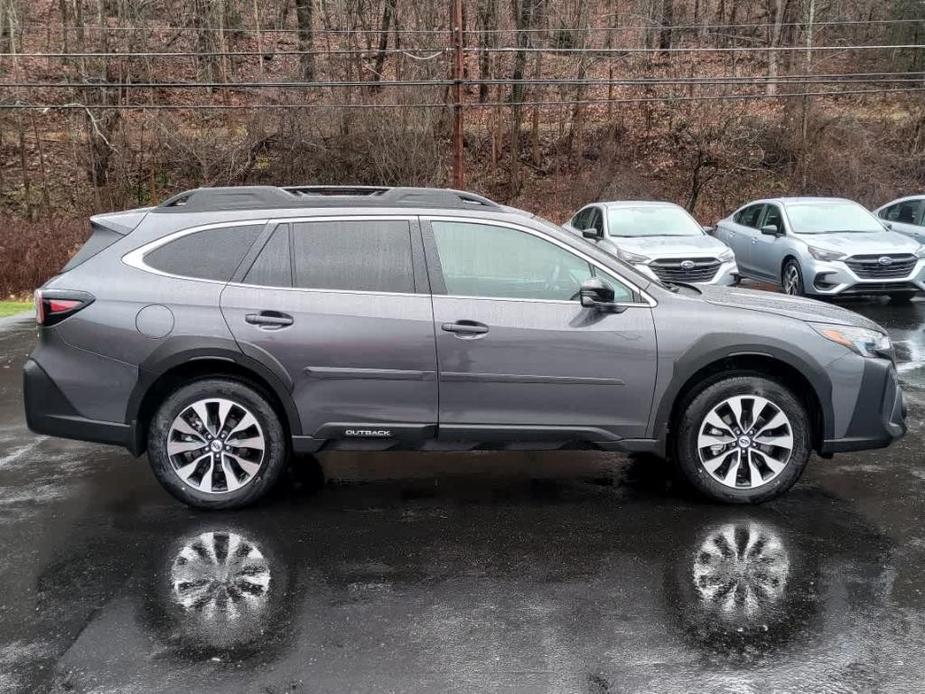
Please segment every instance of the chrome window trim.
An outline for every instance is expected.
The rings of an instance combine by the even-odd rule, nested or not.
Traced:
[[[574,248],[535,229],[511,222],[499,220],[464,217],[460,216],[420,215],[423,220],[428,222],[437,221],[473,223],[475,224],[504,227],[527,233],[558,246],[567,252],[579,257],[596,269],[615,276],[629,288],[643,298],[643,302],[615,302],[616,306],[627,307],[640,306],[653,307],[657,305],[656,300],[634,283],[628,280],[619,272],[603,265],[593,258]],[[441,296],[470,299],[481,299],[537,303],[553,303],[574,304],[576,301],[564,300],[531,299],[508,297],[496,297],[457,295],[449,294],[439,295],[433,297]]]
[[[179,238],[206,230],[245,226],[264,226],[271,220],[265,219],[253,219],[248,221],[219,222],[196,226],[182,229],[145,244],[123,255],[121,260],[124,264],[149,273],[165,277],[190,281],[224,285],[229,283],[226,281],[216,280],[179,275],[162,271],[147,264],[144,260],[145,256],[157,249]]]
[[[338,214],[319,216],[292,216],[209,223],[182,229],[147,243],[123,255],[121,261],[134,268],[160,276],[188,281],[246,288],[330,294],[347,294],[389,296],[422,297],[439,296],[451,298],[491,300],[498,301],[573,305],[579,302],[568,300],[529,299],[510,297],[500,297],[398,292],[272,286],[206,279],[168,273],[152,267],[144,262],[144,256],[164,245],[184,236],[206,230],[242,226],[307,222],[401,220],[411,223],[421,221],[454,221],[510,228],[530,234],[558,246],[564,250],[581,258],[597,269],[613,275],[643,298],[644,302],[615,302],[618,307],[654,307],[658,303],[653,297],[615,270],[602,265],[591,257],[537,230],[518,224],[501,220],[461,216],[390,214]]]

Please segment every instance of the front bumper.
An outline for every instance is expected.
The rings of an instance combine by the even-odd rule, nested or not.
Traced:
[[[819,452],[823,454],[873,449],[886,447],[906,433],[907,427],[905,421],[906,411],[896,369],[890,361],[883,359],[866,359],[860,387],[850,420],[843,435],[822,441]]]
[[[39,364],[35,360],[30,358],[23,367],[23,392],[26,420],[28,428],[35,433],[90,442],[123,446],[137,456],[140,451],[140,446],[134,425],[122,423],[94,420],[81,416],[64,394]]]
[[[925,290],[925,259],[919,259],[908,274],[904,277],[884,279],[869,279],[858,276],[844,261],[822,261],[811,258],[804,260],[804,282],[806,293],[821,296],[879,294],[906,292],[912,293]]]
[[[739,278],[739,271],[735,260],[722,262],[711,280],[705,281],[699,281],[694,283],[721,286],[731,286],[736,284]],[[632,266],[647,276],[659,281],[660,279],[648,264],[640,263]]]

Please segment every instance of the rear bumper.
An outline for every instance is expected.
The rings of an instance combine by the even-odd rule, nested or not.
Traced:
[[[819,453],[826,454],[882,448],[887,446],[904,435],[907,429],[905,421],[906,409],[904,404],[896,370],[889,361],[882,359],[866,359],[860,388],[851,419],[845,434],[841,437],[823,441]]]
[[[30,358],[26,363],[23,370],[23,389],[26,420],[28,428],[35,433],[90,442],[124,446],[136,456],[141,452],[134,424],[129,424],[94,420],[81,416],[63,393],[38,363]]]

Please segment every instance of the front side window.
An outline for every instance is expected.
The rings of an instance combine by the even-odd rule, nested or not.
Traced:
[[[735,221],[741,225],[753,228],[757,228],[760,215],[763,209],[764,205],[760,204],[756,204],[748,207],[738,213],[735,219]]]
[[[600,208],[594,207],[591,211],[588,228],[596,230],[599,234],[603,234],[603,217]]]
[[[301,288],[406,293],[414,293],[414,281],[410,226],[406,220],[338,220],[301,222],[292,224],[293,286]]]
[[[672,207],[641,206],[639,207],[615,207],[608,210],[608,221],[610,237],[700,236],[704,235],[702,227],[683,209]]]
[[[921,225],[922,221],[922,212],[923,200],[909,200],[891,206],[882,212],[881,215],[884,219],[901,223],[916,225]]]
[[[780,208],[776,205],[767,205],[767,211],[763,222],[763,226],[773,225],[777,228],[778,232],[784,232],[784,226]]]
[[[846,201],[835,201],[831,202],[809,202],[788,204],[787,211],[792,231],[798,234],[858,233],[884,232],[883,227],[874,215],[857,203]]]
[[[577,301],[581,283],[595,275],[595,269],[585,260],[558,245],[529,233],[506,227],[466,222],[433,221],[432,227],[447,293],[451,295],[494,298]],[[615,288],[615,301],[624,302],[633,301],[632,291],[613,276],[598,274]]]
[[[145,254],[144,263],[155,270],[182,277],[220,281],[228,281],[263,229],[263,225],[244,225],[209,229],[186,234]]]

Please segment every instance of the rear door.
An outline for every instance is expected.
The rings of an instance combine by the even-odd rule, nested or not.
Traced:
[[[463,439],[610,441],[645,436],[656,371],[656,346],[651,307],[631,284],[591,262],[588,258],[532,229],[509,223],[435,217],[423,225],[432,287],[440,389],[440,438]],[[623,309],[617,313],[604,313],[581,307],[578,294],[580,283],[594,275],[611,284]]]
[[[252,264],[247,261],[222,294],[222,310],[234,336],[247,354],[274,363],[290,377],[304,435],[325,439],[357,438],[414,439],[432,436],[437,420],[436,364],[432,309],[417,218],[393,216],[385,217],[341,217],[296,219],[281,223],[272,230]]]
[[[732,223],[728,225],[727,235],[721,239],[733,249],[740,272],[751,277],[761,274],[755,268],[752,258],[752,245],[759,233],[757,228],[764,208],[764,203],[756,203],[742,209],[734,215]]]

